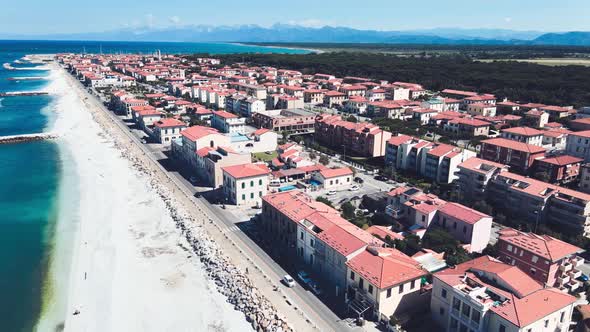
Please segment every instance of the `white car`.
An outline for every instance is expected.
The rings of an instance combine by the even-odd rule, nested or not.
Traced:
[[[332,190],[331,190],[325,195],[331,196],[336,194],[336,191]]]
[[[357,191],[361,188],[359,186],[355,185],[354,185],[348,189],[350,190],[348,191]]]
[[[282,280],[284,284],[290,288],[294,287],[296,284],[294,280],[291,276],[287,275],[285,275]]]

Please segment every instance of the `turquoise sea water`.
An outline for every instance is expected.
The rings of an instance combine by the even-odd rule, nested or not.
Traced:
[[[0,189],[0,332],[27,332],[33,330],[42,310],[43,295],[51,292],[51,286],[47,282],[47,274],[55,228],[60,215],[58,200],[60,185],[63,181],[62,172],[69,158],[62,156],[57,141],[43,141],[18,144],[0,145],[0,178],[3,179]],[[250,52],[279,53],[307,53],[307,51],[227,44],[91,42],[15,41],[0,41],[0,87],[0,92],[19,91],[40,91],[48,84],[48,80],[9,80],[9,78],[36,77],[46,77],[50,72],[42,70],[6,70],[1,65],[7,62],[18,68],[29,68],[35,65],[11,63],[26,54],[70,52],[99,52],[102,47],[102,52],[150,53],[158,49],[163,53],[209,53],[213,54]],[[50,112],[43,111],[52,107],[53,96],[35,96],[31,97],[0,97],[0,136],[42,132],[51,126]]]

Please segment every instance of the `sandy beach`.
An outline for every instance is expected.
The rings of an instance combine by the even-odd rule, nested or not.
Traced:
[[[64,158],[67,188],[61,204],[51,268],[51,295],[44,303],[43,315],[37,327],[37,331],[52,331],[63,325],[67,331],[246,331],[252,330],[242,313],[235,310],[218,291],[215,284],[207,277],[200,259],[187,248],[191,247],[179,229],[153,180],[129,161],[121,144],[125,139],[105,132],[93,118],[92,112],[83,101],[79,91],[60,69],[54,69],[51,75],[52,82],[46,90],[57,97],[55,108],[56,116],[52,132],[60,135],[59,142]]]

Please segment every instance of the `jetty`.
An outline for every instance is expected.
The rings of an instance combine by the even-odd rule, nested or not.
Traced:
[[[0,144],[25,143],[23,142],[35,141],[55,139],[58,138],[58,135],[50,133],[35,133],[33,134],[14,135],[4,136],[0,136]]]
[[[48,92],[38,91],[33,91],[31,92],[10,92],[0,93],[0,97],[8,97],[27,96],[33,96],[44,95],[48,95]]]
[[[47,78],[43,77],[10,77],[6,79],[10,81],[27,81],[40,80],[44,80]]]

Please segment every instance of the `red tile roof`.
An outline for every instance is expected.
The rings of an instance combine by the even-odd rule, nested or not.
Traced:
[[[222,170],[227,173],[235,179],[239,179],[252,177],[256,177],[270,174],[270,171],[266,165],[262,164],[256,164],[248,163],[250,164],[245,164],[223,167]]]
[[[192,126],[181,132],[181,134],[192,141],[195,141],[203,137],[214,134],[219,134],[218,130],[215,129],[210,127],[198,126]]]
[[[541,147],[516,141],[503,138],[493,138],[486,140],[482,141],[482,143],[497,146],[506,148],[519,151],[530,153],[536,153],[545,152],[545,149]],[[590,131],[589,134],[590,136]]]
[[[537,162],[543,163],[547,163],[559,166],[569,165],[570,164],[581,163],[584,161],[583,159],[568,155],[560,155],[554,157],[546,158],[537,160]]]
[[[185,126],[187,125],[183,122],[173,118],[167,118],[154,122],[154,126],[161,128],[172,127],[176,127]]]
[[[502,132],[510,133],[512,134],[529,137],[534,136],[539,136],[543,135],[543,132],[539,130],[533,128],[525,127],[515,127],[511,128],[503,129]]]
[[[226,119],[233,118],[238,118],[238,116],[236,114],[230,113],[226,111],[213,111],[213,114],[219,117],[226,118]]]
[[[561,259],[577,253],[583,252],[584,250],[578,247],[547,235],[539,235],[532,233],[523,232],[510,228],[506,228],[499,231],[499,240],[508,242],[514,246],[524,249],[536,255],[544,258],[552,262],[556,262]]]
[[[350,269],[361,276],[370,283],[374,285],[379,289],[385,289],[403,283],[418,279],[428,274],[421,267],[417,261],[395,249],[391,248],[385,248],[371,247],[357,255],[346,263]]]
[[[405,135],[401,134],[399,134],[399,135],[391,137],[388,141],[387,143],[393,145],[398,146],[414,139],[412,136]]]
[[[491,218],[491,216],[485,214],[480,212],[457,203],[450,202],[438,209],[439,212],[468,223],[470,224],[474,224],[485,218]]]
[[[385,239],[388,235],[392,240],[397,239],[401,240],[405,237],[392,231],[389,227],[376,225],[374,225],[369,227],[366,231],[382,239]]]
[[[332,178],[344,176],[353,175],[353,173],[351,169],[347,167],[340,167],[342,168],[338,168],[332,169],[328,168],[320,170],[320,174],[325,178]]]

